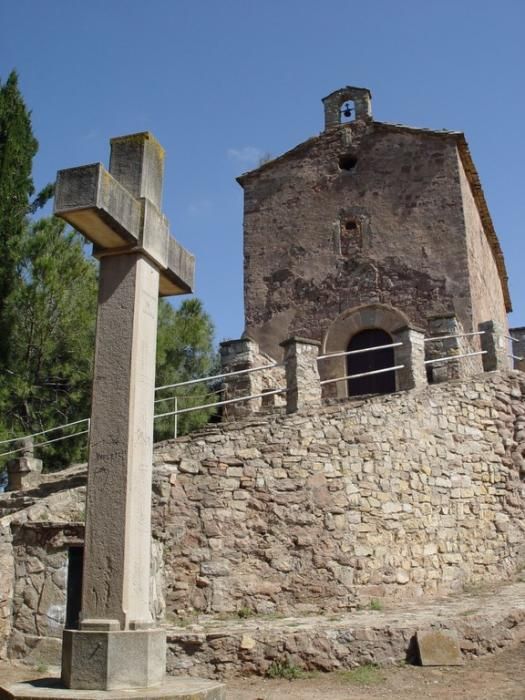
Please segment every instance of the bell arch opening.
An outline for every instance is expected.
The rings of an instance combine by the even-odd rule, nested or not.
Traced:
[[[389,333],[380,328],[373,328],[360,331],[351,337],[346,350],[351,354],[347,355],[346,360],[348,396],[355,396],[367,394],[382,394],[391,393],[396,390],[396,380],[394,371],[381,371],[394,366],[394,348],[385,346],[391,345],[393,341]],[[366,350],[369,348],[380,348],[373,350]],[[376,374],[367,374],[374,371]]]

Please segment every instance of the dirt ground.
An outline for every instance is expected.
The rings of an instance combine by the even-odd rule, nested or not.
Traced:
[[[430,668],[407,666],[376,668],[365,667],[357,671],[315,675],[311,677],[292,680],[271,680],[257,678],[229,681],[227,685],[227,700],[419,700],[425,698],[440,700],[525,700],[525,641],[499,653],[469,662],[464,667]],[[46,675],[43,669],[36,670],[31,668],[0,663],[0,683],[6,683]]]
[[[257,679],[238,681],[232,681],[227,684],[229,700],[417,700],[428,698],[439,700],[525,700],[525,642],[496,654],[488,655],[459,667],[428,667],[402,666],[377,668],[367,667],[358,671],[326,674],[311,678],[290,681]]]

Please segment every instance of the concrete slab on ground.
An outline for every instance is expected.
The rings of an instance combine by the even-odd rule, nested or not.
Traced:
[[[98,691],[65,689],[58,678],[46,678],[15,683],[0,689],[0,700],[119,700],[123,699],[140,700],[225,700],[226,696],[224,687],[221,683],[193,678],[167,678],[161,686],[155,688],[126,690]]]

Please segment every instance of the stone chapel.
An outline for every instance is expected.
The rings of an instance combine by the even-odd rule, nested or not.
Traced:
[[[245,334],[275,361],[283,358],[280,343],[293,335],[320,341],[322,354],[390,344],[393,332],[403,326],[419,327],[427,336],[478,331],[480,324],[492,320],[508,335],[507,313],[512,309],[504,260],[482,188],[463,132],[425,129],[373,120],[369,89],[347,86],[324,97],[324,130],[286,153],[237,178],[244,191],[244,272]],[[380,393],[396,390],[394,373],[385,374],[352,388],[339,383],[337,393]],[[392,365],[392,349],[353,357],[352,372]],[[345,372],[344,359],[320,366],[321,376]],[[479,338],[473,336],[465,344],[466,351],[479,349]],[[439,381],[438,367],[429,372],[429,381]]]

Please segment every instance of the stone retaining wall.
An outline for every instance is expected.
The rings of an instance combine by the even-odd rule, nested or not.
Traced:
[[[524,561],[525,375],[517,371],[486,373],[478,377],[375,398],[339,402],[289,414],[267,414],[217,426],[156,446],[153,491],[153,615],[159,620],[166,610],[167,623],[202,612],[227,616],[338,614],[370,605],[371,601],[407,600],[512,577]],[[70,527],[83,519],[85,467],[78,467],[46,478],[49,482],[27,493],[0,495],[0,654],[55,664],[59,656],[62,613],[56,608],[64,605],[65,568]]]
[[[297,614],[351,609],[374,598],[399,599],[460,589],[466,584],[510,578],[522,561],[525,529],[524,484],[520,477],[523,436],[525,380],[521,372],[489,373],[472,379],[427,387],[421,390],[325,406],[287,416],[278,415],[228,424],[160,446],[156,452],[157,474],[163,493],[157,499],[154,516],[156,534],[164,540],[167,611],[184,615],[192,610],[229,613],[247,608],[263,614],[279,612]]]

